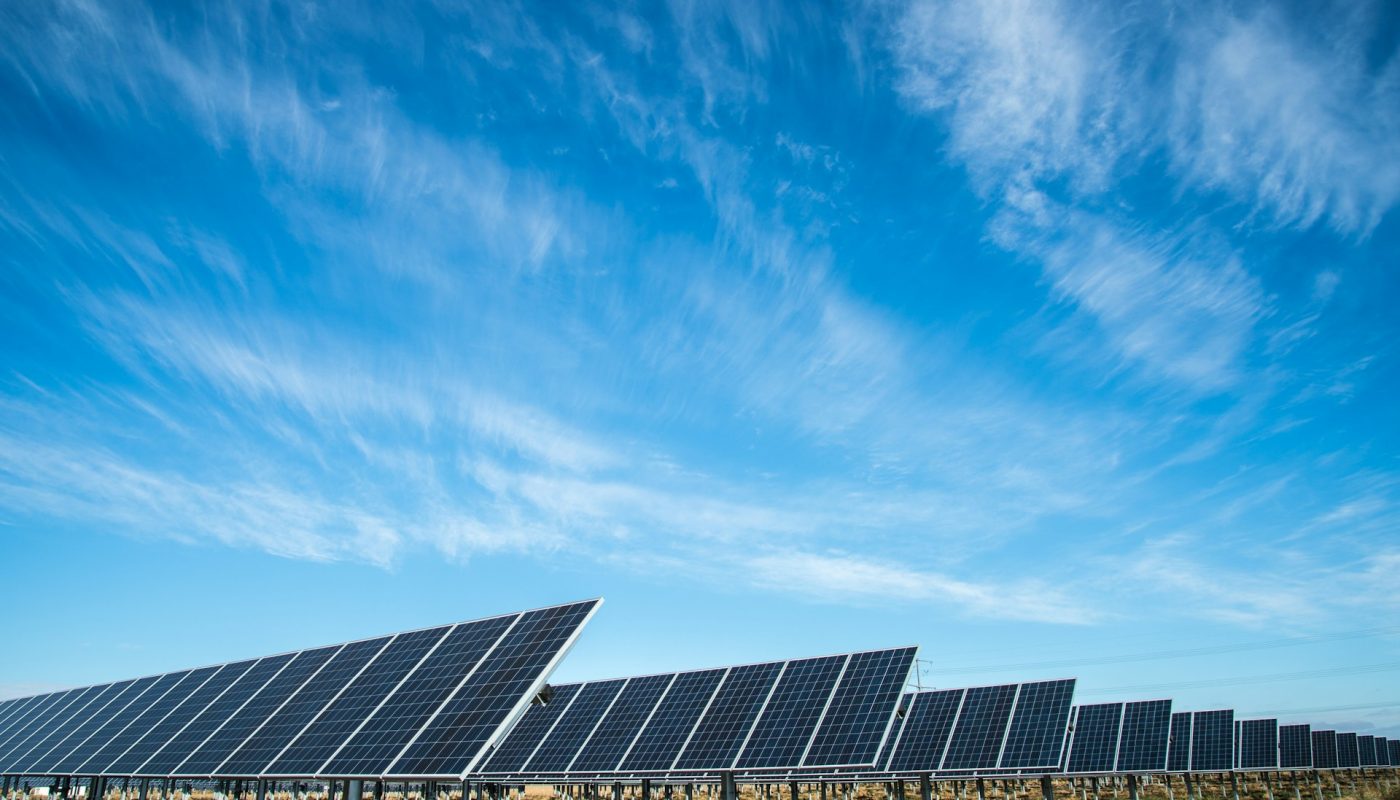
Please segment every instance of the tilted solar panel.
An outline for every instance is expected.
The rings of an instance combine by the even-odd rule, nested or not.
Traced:
[[[996,769],[1001,746],[1019,685],[1006,685],[969,688],[966,693],[940,771],[983,771]]]
[[[846,669],[849,656],[834,656],[790,662],[779,680],[756,725],[750,733],[746,749],[738,757],[736,766],[743,768],[767,768],[792,766],[800,763],[834,688]]]
[[[568,684],[552,688],[548,702],[533,703],[520,720],[488,757],[481,771],[485,773],[517,773],[524,769],[525,764],[559,721],[575,698],[583,684]]]
[[[678,674],[676,681],[659,704],[622,762],[621,772],[655,772],[669,769],[679,755],[703,713],[707,710],[727,674],[728,669],[712,669]]]
[[[1367,766],[1379,766],[1380,762],[1377,755],[1375,737],[1370,735],[1357,735],[1357,741],[1359,756],[1359,765],[1364,767]]]
[[[632,678],[605,714],[597,728],[582,746],[568,768],[575,772],[603,772],[615,770],[652,710],[675,678],[674,673]]]
[[[1387,743],[1389,762],[1390,766],[1400,766],[1400,740],[1389,740]]]
[[[1073,678],[1022,684],[1017,695],[1011,721],[1001,751],[998,764],[998,770],[1053,769],[1059,766],[1067,728],[1075,683]]]
[[[1279,741],[1279,766],[1283,769],[1308,769],[1313,767],[1312,742],[1312,732],[1309,724],[1280,725],[1278,729]]]
[[[1337,767],[1343,769],[1360,767],[1358,737],[1356,733],[1339,733],[1336,736],[1337,760]]]
[[[786,663],[769,663],[733,667],[707,711],[701,718],[691,739],[679,756],[673,769],[688,771],[717,770],[729,769],[784,667]]]
[[[1314,769],[1334,769],[1338,767],[1337,737],[1335,731],[1329,730],[1313,730],[1312,735],[1312,744]]]
[[[1114,769],[1124,707],[1122,702],[1079,706],[1075,715],[1066,771],[1070,773],[1109,773]]]
[[[508,615],[459,624],[366,721],[363,727],[348,738],[318,772],[322,774],[372,776],[382,773],[396,758],[460,685],[476,671],[482,661],[519,622],[519,615]]]
[[[334,755],[341,745],[348,740],[402,681],[453,629],[451,625],[410,632],[396,636],[335,699],[324,706],[319,713],[262,771],[263,775],[286,776],[311,776]]]
[[[1192,724],[1190,772],[1223,772],[1232,770],[1234,761],[1234,710],[1216,710],[1210,711],[1194,712]]]
[[[935,772],[941,764],[952,729],[966,689],[921,692],[909,695],[911,704],[906,710],[900,732],[887,761],[886,770],[895,773]]]
[[[1388,746],[1389,740],[1385,737],[1376,736],[1375,739],[1375,745],[1377,757],[1377,766],[1390,766],[1389,751]]]
[[[598,600],[525,612],[482,660],[385,772],[389,777],[460,777],[471,771],[499,736],[525,709],[598,606]]]
[[[165,746],[174,743],[202,712],[214,703],[257,662],[252,660],[223,665],[201,685],[191,693],[165,717],[142,733],[127,751],[111,761],[101,770],[104,775],[134,775]]]
[[[1165,700],[1139,701],[1126,703],[1118,748],[1116,770],[1120,772],[1140,773],[1166,770],[1171,722],[1171,700]]]
[[[524,770],[542,773],[558,773],[566,771],[576,755],[620,694],[628,681],[624,679],[619,679],[585,684],[579,690],[575,698],[558,722],[539,745],[525,765]]]
[[[1278,727],[1276,719],[1253,719],[1240,721],[1240,735],[1238,769],[1253,771],[1278,768]]]
[[[899,699],[908,680],[917,652],[915,647],[852,654],[802,761],[802,767],[813,768],[873,764],[892,724]]]
[[[0,763],[10,775],[94,775],[146,777],[317,777],[330,762],[365,768],[363,772],[335,776],[379,778],[390,765],[448,770],[406,776],[426,778],[461,777],[520,714],[601,601],[595,600],[269,657],[0,702]]]

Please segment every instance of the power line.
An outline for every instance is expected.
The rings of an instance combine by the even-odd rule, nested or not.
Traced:
[[[1284,717],[1307,714],[1330,712],[1381,709],[1400,707],[1400,698],[1396,700],[1368,703],[1332,706],[1322,706],[1306,708],[1280,709],[1251,710],[1247,712],[1241,712],[1251,715]]]
[[[1389,626],[1378,628],[1254,642],[1237,643],[1170,650],[1161,650],[1127,654],[1069,659],[937,668],[934,672],[944,675],[966,674],[1031,669],[1048,669],[1139,662],[1282,648],[1363,638],[1400,633],[1400,626]]]

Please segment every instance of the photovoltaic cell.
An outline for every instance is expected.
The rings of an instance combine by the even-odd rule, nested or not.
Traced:
[[[915,693],[909,696],[911,704],[906,710],[899,737],[888,761],[887,771],[899,773],[936,771],[942,761],[954,721],[966,690],[956,689]]]
[[[843,674],[802,763],[804,767],[872,765],[890,728],[899,699],[908,680],[917,650],[911,647],[853,654]]]
[[[1074,728],[1066,771],[1072,773],[1104,773],[1113,772],[1124,707],[1121,702],[1079,706],[1075,717]]]
[[[211,775],[291,696],[343,646],[337,645],[299,652],[289,663],[260,689],[173,772],[177,775],[190,776]]]
[[[523,770],[526,761],[540,744],[561,717],[583,684],[565,684],[553,688],[551,699],[547,704],[532,704],[522,718],[487,759],[481,771],[485,773],[517,773]]]
[[[1234,761],[1234,722],[1232,709],[1211,711],[1194,712],[1191,741],[1191,772],[1222,772],[1232,770]]]
[[[1336,733],[1337,767],[1343,769],[1360,767],[1358,738],[1356,733]]]
[[[989,770],[996,768],[1000,750],[1018,686],[1008,685],[971,688],[967,690],[942,767],[944,771]]]
[[[346,644],[336,653],[278,708],[216,771],[222,775],[257,776],[284,749],[341,690],[349,684],[390,641],[390,636]]]
[[[1254,719],[1240,721],[1240,735],[1238,768],[1244,770],[1253,770],[1276,769],[1278,765],[1278,728],[1276,719]]]
[[[1283,769],[1308,769],[1313,767],[1311,728],[1308,724],[1280,725],[1278,729],[1279,741],[1279,766]]]
[[[394,638],[364,671],[350,683],[334,701],[322,709],[319,714],[263,772],[268,775],[285,776],[313,775],[336,751],[414,667],[432,647],[444,638],[452,625],[402,634]]]
[[[998,765],[998,769],[1054,769],[1060,763],[1071,706],[1075,683],[1073,679],[1026,683],[1021,685]]]
[[[664,674],[631,679],[607,711],[599,725],[579,751],[569,768],[572,772],[601,772],[614,771],[650,713],[674,678],[675,674]]]
[[[126,713],[129,717],[125,727],[111,737],[84,762],[71,771],[78,774],[101,774],[106,772],[109,765],[122,755],[213,675],[219,671],[220,666],[213,666],[187,672],[164,692],[157,696],[157,687],[153,687],[142,699],[145,706],[138,714],[132,715],[130,707]],[[155,698],[151,703],[144,703],[145,698]]]
[[[619,679],[585,684],[580,690],[561,718],[525,765],[525,771],[540,773],[558,773],[567,770],[579,750],[623,689],[626,681]]]
[[[221,668],[189,696],[167,716],[144,733],[129,750],[111,763],[103,770],[106,774],[127,775],[134,774],[166,744],[174,744],[179,735],[191,725],[192,721],[248,670],[256,661],[245,661],[225,665]]]
[[[1338,767],[1337,737],[1335,731],[1329,730],[1314,730],[1312,734],[1313,760],[1315,769],[1334,769]]]
[[[520,614],[463,623],[456,627],[418,669],[390,696],[389,701],[372,716],[318,772],[322,774],[374,776],[384,772],[409,743],[415,735],[519,619]]]
[[[728,769],[731,765],[778,677],[783,665],[779,662],[733,667],[696,728],[692,737],[675,766],[679,770]]]
[[[1172,714],[1171,723],[1171,730],[1168,753],[1168,771],[1175,772],[1185,772],[1190,770],[1190,754],[1192,735],[1192,726],[1193,714],[1189,712],[1177,712]]]
[[[628,772],[666,771],[674,762],[727,672],[723,668],[702,671],[681,673],[624,759],[622,769]]]
[[[597,601],[586,602],[527,612],[444,705],[388,771],[392,775],[429,776],[461,776],[474,766],[517,711],[522,713],[532,691],[538,688],[596,607]]]
[[[195,715],[188,725],[169,741],[160,745],[153,756],[135,770],[135,774],[149,776],[161,776],[173,773],[213,735],[235,716],[236,712],[257,693],[293,659],[294,654],[286,654],[257,660],[207,707]]]
[[[736,763],[739,768],[753,769],[796,766],[800,764],[820,719],[851,656],[834,656],[789,662],[750,736],[749,741]]]
[[[1166,770],[1171,716],[1171,700],[1133,701],[1125,705],[1116,766],[1116,771],[1138,773]]]

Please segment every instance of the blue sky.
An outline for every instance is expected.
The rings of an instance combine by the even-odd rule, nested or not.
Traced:
[[[1156,697],[1400,735],[1400,415],[1396,415],[1400,229],[1400,16],[1394,4],[954,2],[784,3],[212,3],[204,7],[56,0],[0,10],[0,548],[6,639],[34,655],[0,664],[0,695],[97,681],[600,595],[609,600],[559,676],[577,679],[918,643],[935,686],[1079,675],[1081,700]]]

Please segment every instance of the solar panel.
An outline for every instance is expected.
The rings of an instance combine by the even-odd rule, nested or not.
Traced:
[[[1238,769],[1253,771],[1279,768],[1279,750],[1278,727],[1276,719],[1254,719],[1239,721],[1240,731]]]
[[[1279,766],[1283,769],[1309,769],[1313,767],[1312,736],[1310,725],[1306,724],[1280,725],[1278,729],[1279,743]]]
[[[1192,722],[1190,768],[1191,772],[1222,772],[1232,770],[1234,761],[1233,710],[1195,711]]]
[[[847,669],[850,656],[834,656],[790,662],[776,686],[757,724],[750,733],[747,746],[738,758],[736,766],[743,768],[768,768],[801,765],[803,756],[838,681]]]
[[[1313,763],[1315,769],[1334,769],[1338,767],[1338,753],[1336,732],[1329,730],[1314,730],[1312,734]]]
[[[623,760],[621,770],[627,772],[644,772],[667,770],[674,763],[702,715],[708,707],[727,673],[727,669],[713,669],[680,673]]]
[[[518,614],[464,623],[454,628],[437,648],[391,695],[386,703],[369,718],[361,729],[352,735],[318,772],[324,774],[373,776],[382,773],[397,757],[433,715],[477,668],[482,660],[518,622]]]
[[[1400,740],[1389,740],[1387,743],[1389,762],[1390,766],[1400,766]]]
[[[78,688],[62,693],[27,718],[5,745],[6,751],[0,763],[0,774],[14,771],[13,765],[21,761],[45,738],[54,734],[54,727],[64,723],[101,693],[109,689],[110,685]]]
[[[1375,746],[1375,737],[1370,735],[1358,735],[1357,740],[1359,755],[1359,766],[1380,766]]]
[[[1337,763],[1337,768],[1355,768],[1360,766],[1358,738],[1356,733],[1336,733]]]
[[[1171,700],[1131,701],[1125,705],[1116,764],[1116,771],[1136,773],[1161,771],[1166,770],[1171,719]]]
[[[1385,737],[1376,736],[1374,743],[1376,750],[1377,766],[1389,766],[1390,764],[1388,745],[1389,740]]]
[[[576,772],[601,772],[615,770],[651,712],[676,676],[672,673],[630,679],[616,700],[607,711],[599,725],[581,748],[569,766],[569,770]]]
[[[887,762],[886,770],[894,773],[935,772],[941,764],[957,713],[963,700],[966,689],[955,689],[908,694],[909,704],[896,741]]]
[[[114,700],[101,712],[91,717],[74,731],[63,743],[28,767],[26,772],[44,774],[72,774],[104,745],[120,733],[151,705],[184,679],[188,673],[181,672],[140,679],[122,696]]]
[[[130,718],[121,730],[110,737],[88,758],[70,771],[77,774],[102,774],[112,762],[125,753],[140,739],[222,668],[215,666],[190,671],[157,697],[155,687],[145,696],[155,698],[138,713],[132,715],[130,707],[125,713]],[[71,757],[65,761],[70,765],[78,759]]]
[[[523,613],[515,624],[474,669],[385,772],[390,776],[461,777],[472,769],[506,728],[517,719],[596,609],[597,600]]]
[[[557,773],[566,771],[576,755],[628,682],[624,679],[618,679],[586,684],[582,686],[572,703],[526,763],[524,769],[532,772],[545,773]]]
[[[152,757],[135,770],[136,775],[158,776],[175,773],[185,761],[228,724],[235,720],[239,711],[288,666],[296,654],[284,654],[257,660],[214,701],[168,742],[160,746]]]
[[[732,668],[675,764],[674,769],[690,771],[712,769],[729,769],[745,737],[756,720],[784,667],[785,663],[766,663],[740,666]]]
[[[159,722],[152,726],[124,753],[107,765],[102,771],[106,774],[127,775],[134,774],[160,750],[167,744],[173,744],[199,714],[211,705],[257,661],[245,661],[224,665]]]
[[[912,647],[852,654],[802,762],[802,766],[809,768],[873,764],[893,721],[898,700],[908,679],[917,651]]]
[[[507,735],[484,764],[482,773],[518,773],[565,712],[583,684],[568,684],[552,688],[548,703],[533,703],[517,724]]]
[[[211,775],[299,689],[337,653],[344,645],[337,645],[299,652],[272,678],[263,686],[216,731],[173,771],[174,775],[197,777]]]
[[[1021,684],[1010,724],[1000,754],[998,769],[1005,770],[1036,769],[1053,769],[1059,766],[1067,728],[1075,683],[1072,679]]]
[[[6,763],[14,748],[34,730],[31,726],[36,725],[38,720],[47,718],[55,708],[60,707],[71,701],[74,692],[84,690],[67,690],[37,697],[23,709],[15,715],[13,719],[0,733],[0,767]]]
[[[56,749],[62,747],[76,735],[84,738],[108,719],[129,701],[132,694],[138,694],[148,688],[155,678],[147,678],[139,681],[126,681],[101,687],[57,716],[39,732],[39,740],[22,753],[5,771],[31,773],[32,766],[46,758]]]
[[[275,759],[263,769],[263,774],[279,776],[311,776],[332,757],[340,746],[440,641],[444,640],[453,625],[409,632],[395,637],[334,700],[324,706],[310,723],[306,725]]]
[[[1114,769],[1124,707],[1122,702],[1079,706],[1075,718],[1066,771],[1070,773],[1109,773]]]
[[[1018,684],[978,687],[967,689],[941,768],[946,771],[992,770],[996,768],[1001,746],[1018,689]]]

